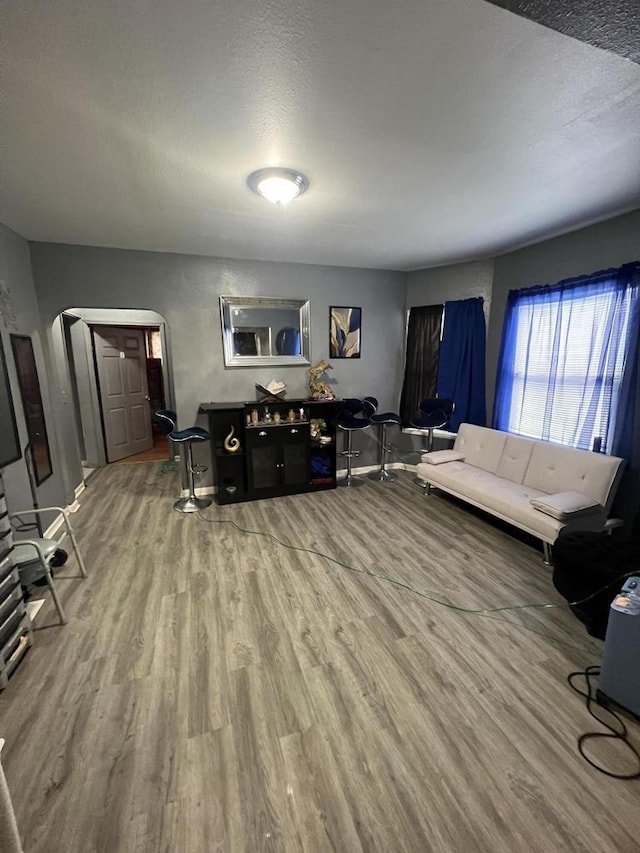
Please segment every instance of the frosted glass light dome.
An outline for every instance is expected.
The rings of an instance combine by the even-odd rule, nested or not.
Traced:
[[[305,192],[309,185],[308,179],[301,173],[290,169],[274,167],[261,169],[252,173],[247,180],[248,186],[255,192],[274,204],[281,206],[287,204],[295,198]]]

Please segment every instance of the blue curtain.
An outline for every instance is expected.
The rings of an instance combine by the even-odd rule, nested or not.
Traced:
[[[464,300],[445,302],[444,325],[439,360],[437,384],[437,396],[455,400],[455,410],[449,421],[449,429],[455,432],[463,422],[486,426],[485,370],[486,332],[482,297]]]
[[[628,460],[634,468],[640,468],[640,373],[639,369],[640,355],[640,263],[623,266],[618,277],[622,286],[632,290],[632,300],[626,344],[625,360],[618,402],[613,419],[613,428],[612,453]]]
[[[602,450],[629,458],[636,421],[640,316],[640,262],[564,281],[557,284],[512,291],[508,295],[496,381],[493,427],[589,449],[595,436],[602,439]]]

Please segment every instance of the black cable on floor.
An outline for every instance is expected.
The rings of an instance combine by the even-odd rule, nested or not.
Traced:
[[[483,616],[509,611],[514,611],[532,609],[557,609],[568,608],[586,603],[613,585],[634,575],[637,571],[626,573],[607,583],[604,587],[589,595],[576,601],[555,603],[550,602],[536,603],[528,603],[487,608],[471,608],[459,606],[422,591],[396,578],[364,568],[358,568],[337,559],[316,549],[293,545],[282,540],[273,534],[266,531],[246,529],[231,519],[214,519],[206,517],[200,510],[197,514],[198,519],[209,524],[218,525],[227,525],[241,533],[265,538],[286,549],[316,556],[336,565],[341,568],[353,573],[367,576],[376,580],[388,583],[445,608],[462,613]]]
[[[583,671],[576,671],[569,674],[567,680],[572,689],[586,699],[586,707],[592,717],[610,732],[588,732],[581,735],[578,740],[578,750],[587,763],[603,774],[615,779],[631,780],[640,778],[640,770],[630,774],[620,774],[612,772],[594,762],[584,751],[584,742],[598,738],[607,738],[622,741],[631,752],[637,757],[640,765],[640,753],[629,740],[627,729],[624,722],[618,714],[598,699],[597,694],[593,691],[592,679],[600,674],[600,666],[589,666]],[[601,719],[593,710],[593,704],[607,712],[617,723],[618,729]],[[574,680],[579,677],[584,677],[586,684],[586,692],[575,686]]]
[[[637,573],[628,572],[609,582],[601,589],[579,600],[566,603],[530,603],[490,608],[467,608],[458,606],[421,591],[397,579],[365,569],[355,567],[314,549],[293,545],[283,541],[273,534],[266,531],[246,529],[231,519],[212,519],[198,511],[197,516],[200,521],[216,525],[227,525],[241,533],[263,537],[280,546],[293,551],[314,555],[349,571],[391,584],[436,604],[458,612],[489,617],[500,612],[539,608],[544,609],[572,607],[587,602],[615,584]],[[586,699],[587,711],[602,725],[609,729],[609,733],[599,732],[589,732],[581,735],[578,741],[578,748],[583,758],[595,769],[611,778],[628,780],[640,778],[640,769],[633,774],[617,774],[603,768],[586,755],[583,746],[586,741],[597,738],[610,738],[622,741],[640,761],[640,752],[629,742],[627,729],[623,721],[611,708],[599,701],[592,687],[591,678],[600,674],[600,666],[590,666],[585,670],[570,673],[567,679],[573,690]],[[591,709],[594,704],[601,708],[613,717],[619,725],[619,731],[598,717]],[[587,687],[586,693],[574,685],[573,680],[581,676],[585,679]]]

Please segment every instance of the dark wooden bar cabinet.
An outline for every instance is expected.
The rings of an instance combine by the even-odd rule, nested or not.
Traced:
[[[224,504],[332,488],[336,487],[336,418],[340,405],[339,401],[294,399],[268,402],[209,402],[200,404],[200,411],[208,416],[211,435],[218,503]]]

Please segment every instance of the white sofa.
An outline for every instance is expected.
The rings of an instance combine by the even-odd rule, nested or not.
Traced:
[[[549,559],[549,546],[555,542],[561,530],[603,530],[622,472],[624,461],[619,458],[526,438],[476,425],[462,424],[455,440],[453,449],[424,454],[417,468],[418,477],[429,487],[435,486],[541,539],[544,543],[545,559]]]

